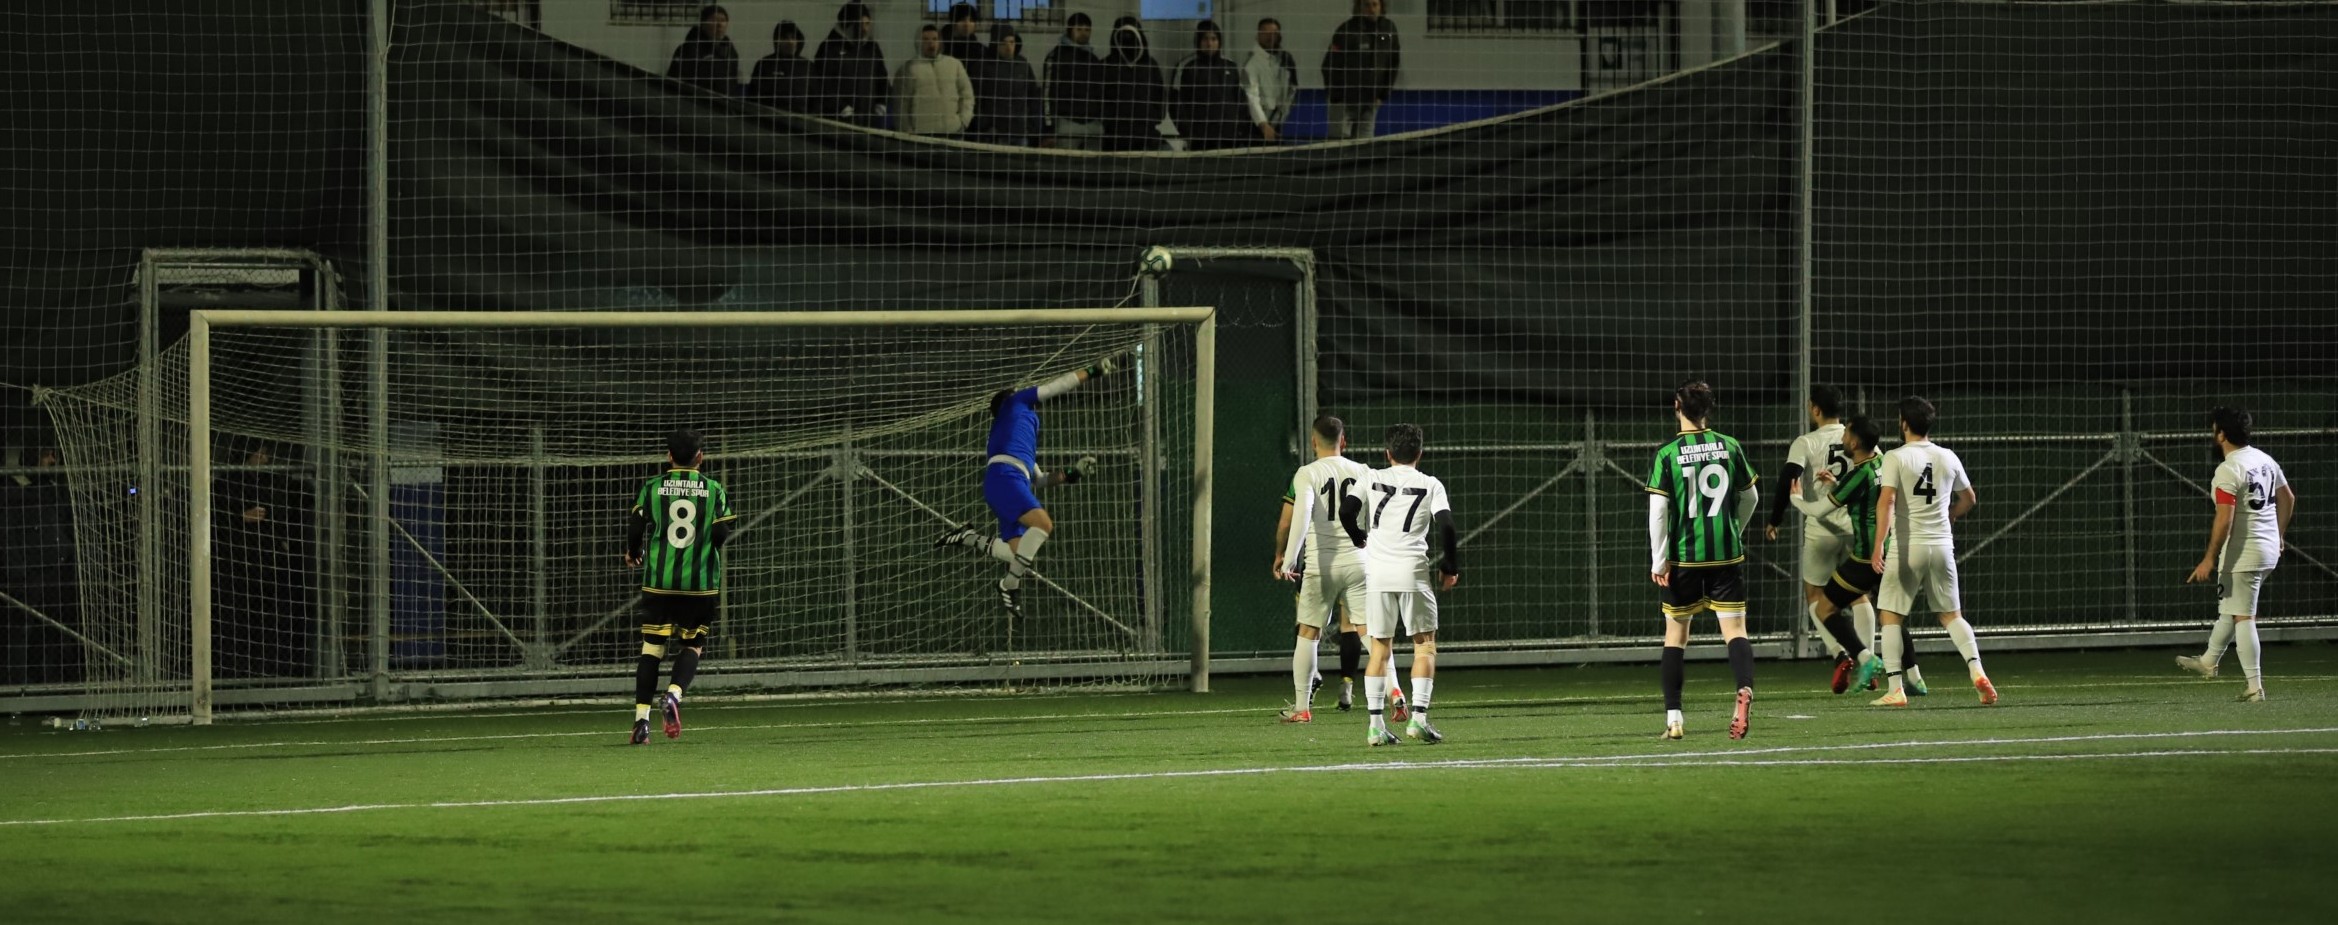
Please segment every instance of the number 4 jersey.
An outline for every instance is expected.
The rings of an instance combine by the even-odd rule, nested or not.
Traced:
[[[2254,447],[2242,447],[2228,454],[2215,472],[2212,491],[2215,503],[2235,507],[2230,531],[2221,558],[2221,571],[2249,571],[2275,568],[2282,548],[2275,495],[2288,484],[2280,467],[2268,454]]]
[[[1720,566],[1742,562],[1745,552],[1736,501],[1738,494],[1755,486],[1758,477],[1742,445],[1736,439],[1710,430],[1685,431],[1657,451],[1646,487],[1647,492],[1667,498],[1668,537],[1664,555],[1671,565],[1689,568]]]
[[[1893,530],[1894,550],[1904,545],[1944,550],[1954,550],[1950,513],[1955,493],[1973,487],[1956,453],[1923,439],[1903,445],[1885,454],[1881,474],[1881,487],[1896,491]]]
[[[694,469],[676,468],[646,482],[638,492],[633,511],[637,523],[646,520],[651,532],[643,555],[641,590],[649,594],[714,595],[722,589],[722,554],[714,540],[712,525],[734,519],[727,491],[719,482]]]

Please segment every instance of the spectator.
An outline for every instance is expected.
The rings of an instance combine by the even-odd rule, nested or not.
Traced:
[[[256,443],[247,448],[241,468],[227,475],[217,554],[221,578],[217,633],[218,669],[223,676],[242,677],[306,676],[309,671],[302,654],[312,631],[305,523],[306,501],[300,488],[276,470],[268,446]]]
[[[1116,23],[1110,40],[1111,50],[1103,64],[1105,151],[1152,151],[1160,148],[1158,125],[1166,115],[1166,93],[1160,69],[1149,53],[1144,35],[1135,16],[1122,16]]]
[[[813,112],[816,89],[811,62],[801,56],[807,38],[797,25],[789,20],[783,20],[775,27],[772,38],[773,53],[759,60],[755,66],[749,92],[755,100],[773,108],[799,112]]]
[[[1197,24],[1194,37],[1194,52],[1177,66],[1173,83],[1173,116],[1179,135],[1187,141],[1187,150],[1204,151],[1243,147],[1256,137],[1246,110],[1242,71],[1222,55],[1223,37],[1215,21],[1204,19]]]
[[[693,28],[683,44],[675,51],[666,76],[697,86],[707,91],[727,96],[736,95],[739,79],[739,54],[727,35],[729,15],[720,5],[709,5],[702,8],[698,25]]]
[[[990,54],[977,62],[967,63],[976,103],[976,117],[972,131],[978,140],[1001,145],[1030,146],[1041,132],[1041,103],[1038,83],[1029,63],[1021,57],[1020,37],[1011,25],[1002,22],[992,25]]]
[[[1282,48],[1279,22],[1272,18],[1262,18],[1258,26],[1257,46],[1246,59],[1244,70],[1244,89],[1250,117],[1259,137],[1270,142],[1278,140],[1293,104],[1299,79],[1294,57]]]
[[[971,67],[973,63],[989,57],[989,50],[983,46],[978,36],[977,8],[967,3],[956,3],[949,9],[950,22],[942,38],[942,53],[957,59],[963,64]]]
[[[35,473],[16,476],[5,485],[5,502],[0,507],[0,542],[8,551],[0,560],[0,589],[40,617],[0,603],[0,626],[7,630],[0,638],[0,680],[10,684],[71,681],[79,667],[74,663],[81,648],[48,622],[78,628],[78,589],[73,519],[67,485],[59,470],[62,455],[54,448],[42,448],[35,456]]]
[[[1382,0],[1354,0],[1354,15],[1338,28],[1321,66],[1330,110],[1330,137],[1334,140],[1374,137],[1378,110],[1386,101],[1399,73],[1400,46],[1394,24],[1382,15]]]
[[[917,55],[904,64],[895,75],[894,86],[898,118],[897,129],[908,134],[949,137],[957,136],[968,128],[975,110],[976,97],[965,67],[958,59],[942,53],[940,30],[930,24],[920,29]]]
[[[1044,115],[1055,147],[1073,150],[1101,150],[1104,131],[1103,117],[1105,96],[1100,61],[1089,46],[1092,33],[1092,21],[1086,13],[1075,12],[1068,17],[1066,30],[1044,61]]]
[[[824,88],[822,114],[869,127],[882,127],[889,87],[883,52],[873,37],[873,20],[868,6],[856,0],[842,4],[837,15],[837,24],[816,53],[815,72]]]

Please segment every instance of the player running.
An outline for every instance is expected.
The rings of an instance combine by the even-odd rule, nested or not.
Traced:
[[[2215,509],[2207,552],[2186,578],[2188,584],[2216,580],[2219,594],[2218,617],[2202,656],[2179,656],[2178,666],[2213,679],[2228,641],[2235,639],[2245,677],[2245,689],[2238,699],[2244,702],[2263,702],[2261,646],[2254,618],[2263,581],[2280,560],[2296,500],[2280,466],[2269,455],[2251,445],[2252,416],[2244,410],[2220,406],[2210,411],[2213,451],[2218,463],[2211,488]]]
[[[1982,666],[1973,630],[1962,614],[1951,523],[1977,507],[1977,495],[1956,453],[1928,441],[1938,412],[1922,397],[1908,396],[1898,404],[1903,445],[1884,456],[1872,549],[1878,551],[1872,567],[1881,577],[1878,601],[1883,626],[1881,643],[1889,690],[1871,703],[1881,706],[1907,707],[1904,670],[1905,638],[1899,629],[1907,614],[1919,610],[1935,612],[1968,667],[1968,673],[1983,705],[1996,704],[1999,696]],[[1896,524],[1901,541],[1897,547],[1887,544]]]
[[[1881,655],[1868,646],[1878,622],[1872,599],[1882,578],[1875,570],[1869,544],[1874,534],[1876,504],[1880,494],[1879,427],[1864,415],[1853,415],[1845,421],[1841,441],[1850,467],[1838,477],[1832,470],[1822,470],[1816,478],[1828,491],[1816,500],[1796,495],[1791,502],[1812,519],[1842,515],[1849,529],[1841,559],[1836,563],[1811,610],[1830,639],[1845,652],[1843,664],[1855,666],[1849,678],[1839,664],[1832,689],[1837,695],[1854,686],[1865,690],[1883,670]],[[1919,696],[1928,693],[1915,662],[1914,650],[1904,625],[1899,628],[1906,667],[1904,673],[1908,694]]]
[[[1309,441],[1316,458],[1296,471],[1285,494],[1276,530],[1276,556],[1272,570],[1277,580],[1298,580],[1296,634],[1292,670],[1294,686],[1293,706],[1280,714],[1284,723],[1311,723],[1313,695],[1321,680],[1317,665],[1318,639],[1337,613],[1340,634],[1342,688],[1338,709],[1348,711],[1352,702],[1352,681],[1360,672],[1362,626],[1355,622],[1366,610],[1364,554],[1346,538],[1338,521],[1338,500],[1371,475],[1371,468],[1344,456],[1346,441],[1344,421],[1326,414],[1312,422]],[[1407,719],[1402,692],[1390,677],[1395,721]]]
[[[1432,745],[1444,739],[1429,720],[1436,670],[1437,590],[1452,590],[1459,580],[1458,541],[1446,490],[1441,481],[1416,469],[1426,439],[1420,427],[1406,423],[1389,428],[1386,445],[1389,468],[1376,470],[1349,488],[1340,503],[1340,521],[1352,544],[1365,551],[1366,623],[1371,649],[1364,682],[1370,719],[1367,744],[1375,747],[1400,743],[1386,726],[1384,714],[1392,662],[1392,641],[1401,629],[1413,642],[1412,678],[1415,692],[1405,735]],[[1428,536],[1433,525],[1437,530],[1443,557],[1432,583]]]
[[[636,676],[636,714],[630,742],[639,746],[649,740],[652,705],[662,714],[664,734],[670,739],[680,737],[682,696],[692,682],[717,613],[723,574],[723,547],[730,536],[735,517],[724,485],[699,471],[704,461],[701,436],[693,430],[677,430],[668,436],[668,470],[639,488],[627,527],[623,558],[627,568],[639,568],[646,612]],[[667,691],[652,701],[655,683],[669,646],[677,637],[681,642]]]
[[[1036,496],[1036,490],[1080,481],[1098,464],[1094,456],[1084,456],[1060,473],[1043,473],[1036,461],[1040,424],[1038,403],[1065,394],[1090,379],[1116,371],[1120,362],[1116,355],[1034,387],[996,392],[990,400],[992,423],[988,433],[983,486],[984,500],[997,519],[997,536],[988,536],[975,525],[953,526],[934,542],[934,547],[964,546],[984,551],[1004,565],[1007,574],[997,583],[1002,605],[1010,615],[1020,615],[1021,579],[1032,571],[1042,547],[1055,530],[1055,522]]]
[[[1847,688],[1856,662],[1835,635],[1826,630],[1819,608],[1824,588],[1841,560],[1851,532],[1846,509],[1821,503],[1815,510],[1803,502],[1824,502],[1828,493],[1820,479],[1840,480],[1850,469],[1849,454],[1843,441],[1842,398],[1838,391],[1825,385],[1812,389],[1806,410],[1813,429],[1793,440],[1780,477],[1789,490],[1779,492],[1773,501],[1764,533],[1766,540],[1777,541],[1790,503],[1806,515],[1801,541],[1798,574],[1802,582],[1806,609],[1830,653],[1836,657],[1831,689],[1840,694]],[[1872,639],[1875,620],[1869,607],[1861,640]]]
[[[1680,739],[1686,734],[1680,694],[1685,680],[1685,651],[1692,616],[1708,608],[1715,612],[1738,688],[1729,738],[1742,739],[1749,730],[1754,674],[1753,650],[1745,631],[1746,601],[1742,578],[1743,532],[1758,509],[1757,475],[1738,440],[1707,429],[1707,419],[1718,401],[1711,386],[1698,379],[1677,388],[1672,404],[1680,433],[1657,451],[1646,487],[1650,500],[1651,581],[1659,587],[1662,612],[1667,617],[1661,669],[1666,711],[1665,739]]]

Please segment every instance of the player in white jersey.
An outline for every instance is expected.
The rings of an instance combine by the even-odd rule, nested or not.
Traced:
[[[1814,429],[1793,440],[1781,477],[1793,490],[1776,494],[1764,533],[1767,540],[1778,540],[1790,502],[1806,513],[1800,551],[1799,576],[1803,584],[1806,609],[1823,643],[1836,660],[1832,681],[1833,693],[1842,694],[1848,687],[1856,664],[1826,625],[1821,613],[1825,590],[1837,566],[1842,564],[1852,528],[1849,512],[1840,506],[1824,505],[1824,514],[1810,515],[1805,505],[1824,503],[1830,496],[1829,486],[1819,484],[1818,474],[1827,472],[1837,481],[1848,474],[1853,466],[1843,439],[1842,398],[1838,390],[1822,385],[1812,389],[1806,411]],[[1872,604],[1862,599],[1851,608],[1851,622],[1864,646],[1873,641],[1876,617]]]
[[[1457,539],[1447,493],[1441,481],[1414,468],[1423,452],[1424,435],[1420,427],[1407,423],[1390,427],[1387,439],[1388,468],[1373,471],[1341,501],[1341,524],[1354,545],[1365,550],[1368,632],[1371,649],[1364,682],[1370,715],[1369,746],[1392,745],[1400,741],[1387,729],[1383,718],[1393,638],[1401,631],[1413,640],[1413,704],[1405,735],[1433,744],[1444,738],[1429,721],[1434,686],[1438,605],[1435,590],[1451,590],[1459,579]],[[1435,528],[1443,556],[1432,581],[1430,533]]]
[[[2228,639],[2236,639],[2247,686],[2239,699],[2245,702],[2262,702],[2261,649],[2254,618],[2264,577],[2279,563],[2296,500],[2279,465],[2268,454],[2250,445],[2253,416],[2240,409],[2219,406],[2210,412],[2214,455],[2219,462],[2211,487],[2215,510],[2207,552],[2186,579],[2188,583],[2209,581],[2212,575],[2219,588],[2219,615],[2211,633],[2207,650],[2199,657],[2178,657],[2178,665],[2213,679]]]
[[[1938,411],[1922,397],[1908,396],[1899,403],[1902,446],[1885,455],[1876,515],[1874,568],[1882,577],[1878,599],[1882,628],[1881,646],[1890,689],[1874,705],[1905,707],[1904,637],[1899,628],[1908,614],[1921,610],[1935,612],[1964,661],[1982,705],[1996,704],[1998,696],[1981,663],[1974,634],[1962,611],[1951,523],[1977,507],[1977,495],[1956,453],[1928,441]],[[1895,547],[1887,542],[1896,529],[1900,541]]]
[[[1339,499],[1371,474],[1368,465],[1344,457],[1346,438],[1342,419],[1327,414],[1314,420],[1309,437],[1315,460],[1297,469],[1287,489],[1277,527],[1274,575],[1279,580],[1298,580],[1296,636],[1293,660],[1294,705],[1280,714],[1284,723],[1311,723],[1313,693],[1321,678],[1317,666],[1318,639],[1337,614],[1342,663],[1341,711],[1352,703],[1352,679],[1360,674],[1362,620],[1366,602],[1363,553],[1348,540],[1338,520]],[[1402,692],[1396,690],[1397,718],[1403,721]]]

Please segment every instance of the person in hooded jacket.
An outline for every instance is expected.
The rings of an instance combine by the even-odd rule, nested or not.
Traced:
[[[1197,24],[1194,37],[1195,52],[1179,63],[1173,80],[1172,113],[1180,137],[1187,139],[1187,150],[1204,151],[1247,146],[1255,136],[1250,120],[1242,70],[1223,55],[1223,35],[1214,21],[1204,19]]]
[[[1268,17],[1258,21],[1257,44],[1244,63],[1245,92],[1255,130],[1260,138],[1269,142],[1278,140],[1294,103],[1299,82],[1299,76],[1295,58],[1281,46],[1281,28],[1278,20]]]
[[[691,31],[683,44],[676,49],[666,73],[667,77],[683,81],[711,92],[727,96],[736,94],[739,80],[739,54],[727,35],[729,15],[720,5],[708,5],[701,10],[699,23]]]
[[[1074,12],[1068,17],[1066,28],[1046,57],[1043,66],[1043,117],[1054,147],[1070,150],[1101,150],[1105,130],[1103,121],[1105,100],[1102,64],[1091,48],[1092,20],[1085,12]]]
[[[1332,140],[1374,137],[1379,109],[1388,99],[1399,74],[1401,56],[1400,45],[1394,24],[1383,15],[1384,0],[1354,0],[1353,15],[1337,29],[1322,63],[1330,121],[1329,134]]]
[[[1146,40],[1135,16],[1119,17],[1110,39],[1110,52],[1102,63],[1104,95],[1105,151],[1153,151],[1162,145],[1157,125],[1166,115],[1167,94],[1160,68],[1149,53]]]
[[[975,112],[976,95],[964,63],[942,52],[940,29],[926,24],[919,32],[917,55],[904,63],[895,76],[897,130],[910,134],[955,137],[967,130]]]
[[[1042,110],[1039,85],[1030,65],[1022,56],[1019,35],[1011,25],[1003,22],[994,24],[991,30],[992,46],[983,57],[966,63],[973,84],[976,103],[974,127],[970,131],[975,140],[1010,146],[1030,146],[1042,131]]]
[[[890,91],[890,81],[881,47],[873,38],[873,20],[868,5],[856,0],[841,5],[837,17],[837,24],[815,54],[815,72],[822,87],[820,114],[868,127],[882,127]]]
[[[773,53],[756,62],[748,94],[757,101],[774,108],[799,112],[811,112],[816,106],[817,87],[813,77],[813,63],[801,56],[807,37],[793,21],[783,19],[773,31]]]

